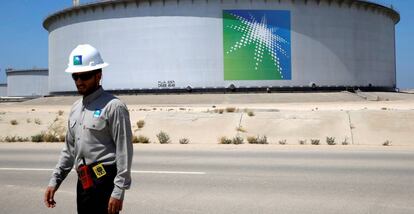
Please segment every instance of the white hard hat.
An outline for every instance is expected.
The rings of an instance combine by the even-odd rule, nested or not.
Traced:
[[[69,63],[67,68],[64,72],[71,73],[77,73],[86,72],[106,67],[108,64],[103,61],[97,49],[92,46],[88,44],[84,44],[82,45],[78,45],[71,53],[69,57]]]

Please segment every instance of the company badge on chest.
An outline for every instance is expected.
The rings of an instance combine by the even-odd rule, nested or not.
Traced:
[[[102,110],[100,109],[96,109],[94,112],[93,117],[96,118],[100,117]]]

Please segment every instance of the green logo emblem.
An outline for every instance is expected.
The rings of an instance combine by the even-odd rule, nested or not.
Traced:
[[[74,56],[73,60],[73,64],[76,65],[82,65],[82,56],[80,55],[76,55],[78,56]]]
[[[278,10],[223,10],[223,36],[224,70],[224,80],[291,80],[291,61],[290,26],[290,12]]]

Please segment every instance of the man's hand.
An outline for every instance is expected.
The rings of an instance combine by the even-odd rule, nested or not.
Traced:
[[[115,214],[122,210],[123,201],[115,198],[111,197],[109,201],[108,210],[108,214]]]
[[[45,192],[44,198],[44,202],[46,206],[46,207],[50,208],[54,208],[56,204],[56,202],[54,200],[54,195],[56,191],[56,188],[54,187],[47,187],[46,191]]]

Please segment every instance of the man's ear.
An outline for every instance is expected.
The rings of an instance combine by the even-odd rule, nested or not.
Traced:
[[[99,86],[102,78],[102,72],[98,72],[97,74],[96,72],[96,81]]]

